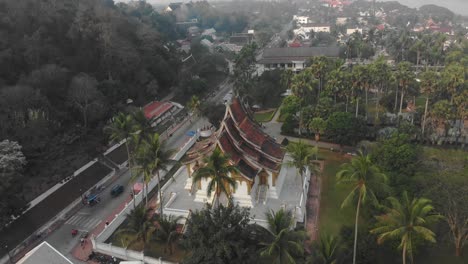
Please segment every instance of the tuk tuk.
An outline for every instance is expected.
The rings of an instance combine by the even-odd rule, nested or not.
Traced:
[[[97,194],[92,194],[94,195],[90,195],[87,199],[88,205],[90,205],[91,206],[96,204],[100,202],[100,199]]]
[[[124,186],[120,185],[114,185],[116,186],[112,187],[111,191],[111,195],[112,197],[116,197],[120,195],[124,190]]]

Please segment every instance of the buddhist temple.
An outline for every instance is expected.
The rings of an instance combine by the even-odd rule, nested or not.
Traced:
[[[266,224],[265,213],[270,210],[278,210],[282,208],[292,210],[298,222],[303,222],[305,218],[305,192],[307,194],[309,173],[306,173],[305,178],[301,179],[295,168],[287,165],[291,159],[283,147],[263,131],[261,127],[251,118],[246,108],[239,99],[234,98],[231,104],[226,106],[225,114],[220,126],[217,130],[206,127],[200,128],[196,135],[197,140],[187,151],[182,161],[183,167],[175,177],[174,183],[165,190],[167,203],[164,210],[168,214],[181,215],[186,211],[201,209],[205,203],[214,204],[218,198],[212,192],[211,196],[207,196],[207,189],[210,179],[203,179],[197,183],[191,179],[196,170],[204,166],[205,157],[209,157],[216,148],[220,149],[229,159],[230,164],[237,166],[238,172],[230,175],[236,182],[236,188],[229,189],[229,195],[233,203],[241,206],[250,208],[255,221],[261,224]],[[226,205],[229,201],[227,196],[222,194],[217,202]]]

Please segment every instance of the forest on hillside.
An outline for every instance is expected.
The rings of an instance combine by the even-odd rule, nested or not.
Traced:
[[[173,22],[170,17],[161,15],[146,6],[145,20],[141,19],[138,7],[131,8],[123,4],[115,5],[112,0],[25,0],[19,1],[7,0],[0,3],[0,141],[5,140],[2,150],[5,157],[22,157],[21,162],[12,163],[3,158],[1,163],[0,215],[4,216],[14,213],[42,191],[69,175],[76,169],[93,158],[107,143],[107,138],[103,135],[102,128],[114,114],[126,107],[126,99],[131,98],[137,106],[168,94],[177,83],[181,63],[173,45],[166,45],[167,39],[175,32],[170,32]],[[166,32],[160,32],[158,28],[164,28]]]

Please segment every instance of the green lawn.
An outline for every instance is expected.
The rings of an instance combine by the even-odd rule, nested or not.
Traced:
[[[266,122],[270,122],[276,112],[276,109],[270,109],[270,110],[259,112],[254,113],[254,119],[258,122],[264,123]]]
[[[348,161],[350,159],[337,152],[333,152],[328,150],[320,149],[319,154],[320,158],[325,160],[325,166],[322,175],[322,188],[321,193],[320,216],[319,220],[320,232],[337,235],[340,229],[343,225],[348,225],[350,226],[354,224],[354,208],[345,208],[341,209],[341,203],[349,192],[349,188],[342,186],[336,186],[336,173],[339,171],[340,165]]]

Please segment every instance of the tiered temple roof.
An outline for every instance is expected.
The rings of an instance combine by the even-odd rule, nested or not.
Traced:
[[[237,98],[235,98],[230,106],[227,107],[224,119],[219,130],[210,137],[198,142],[187,152],[184,163],[191,163],[201,159],[211,153],[216,146],[219,146],[225,155],[228,156],[232,163],[238,166],[241,175],[251,181],[254,179],[257,174],[263,170],[271,172],[278,173],[280,169],[285,153],[284,149],[272,138],[263,132],[260,126],[255,123],[249,116]]]
[[[218,143],[224,153],[229,156],[233,163],[239,166],[240,171],[243,176],[250,180],[254,178],[259,171],[266,170],[272,172],[279,172],[280,168],[285,152],[276,141],[263,132],[261,128],[250,118],[239,100],[235,98],[230,106],[227,107],[226,113],[222,124],[219,133]]]

